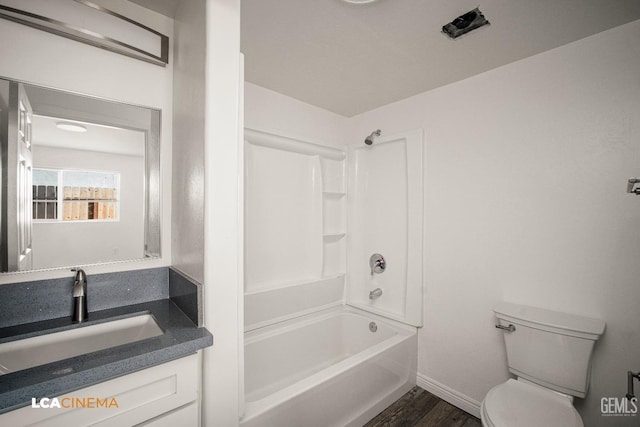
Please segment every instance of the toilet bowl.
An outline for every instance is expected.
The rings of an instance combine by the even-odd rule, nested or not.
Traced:
[[[481,423],[485,427],[583,427],[582,420],[572,403],[571,397],[522,381],[510,379],[505,382],[491,389],[481,404]]]
[[[591,360],[594,344],[604,332],[605,324],[602,320],[510,303],[500,303],[494,310],[498,322],[497,326],[503,333],[509,370],[518,379],[511,379],[492,388],[487,394],[481,405],[481,420],[484,427],[583,427],[582,419],[573,405],[573,397],[585,397],[589,388]]]

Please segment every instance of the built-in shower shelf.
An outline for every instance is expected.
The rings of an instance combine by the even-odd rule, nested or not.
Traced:
[[[345,196],[347,194],[344,192],[338,192],[324,191],[323,194],[324,197],[331,198],[340,198]]]
[[[321,277],[321,280],[344,279],[345,275],[344,273],[337,273],[335,274],[330,274]]]
[[[326,240],[338,240],[344,237],[345,237],[346,233],[342,232],[344,233],[331,233],[323,234],[323,238]]]
[[[324,279],[320,277],[302,277],[297,279],[264,281],[259,283],[254,283],[250,285],[250,290],[245,290],[245,295],[251,295],[267,291],[271,291],[277,289],[301,286],[317,282]]]

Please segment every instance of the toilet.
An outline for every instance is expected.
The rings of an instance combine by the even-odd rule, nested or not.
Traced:
[[[503,330],[509,371],[517,377],[494,387],[489,391],[481,405],[481,423],[486,427],[583,427],[582,419],[573,405],[573,397],[585,397],[589,388],[591,360],[594,344],[604,332],[605,324],[602,320],[505,302],[498,304],[494,310],[498,323],[495,327]]]

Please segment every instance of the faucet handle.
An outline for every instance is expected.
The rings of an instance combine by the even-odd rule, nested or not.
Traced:
[[[85,271],[81,268],[71,268],[71,271],[76,272],[73,289],[73,297],[78,297],[86,295],[87,281],[87,277]]]
[[[371,271],[371,275],[373,278],[374,273],[380,274],[384,272],[386,268],[386,262],[384,258],[381,254],[376,253],[371,256],[369,262],[370,267]]]

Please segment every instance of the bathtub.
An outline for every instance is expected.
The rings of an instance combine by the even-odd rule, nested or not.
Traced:
[[[245,333],[245,400],[244,415],[241,420],[241,427],[340,427],[347,426],[360,427],[413,387],[416,381],[417,345],[416,329],[403,324],[350,307],[339,307]]]

